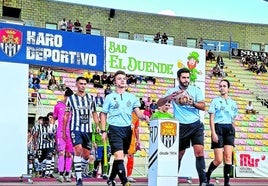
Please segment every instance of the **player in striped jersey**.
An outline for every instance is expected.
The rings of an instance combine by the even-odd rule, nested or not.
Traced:
[[[42,171],[42,176],[45,177],[53,177],[51,170],[51,162],[53,154],[55,141],[54,136],[55,132],[55,128],[51,128],[49,124],[49,119],[46,115],[46,117],[43,117],[43,123],[38,124],[35,129],[34,139],[37,140],[37,154],[39,163],[42,163],[44,168]]]
[[[94,122],[98,124],[100,123],[98,115],[96,109],[95,103],[92,96],[85,92],[86,86],[88,82],[86,78],[82,77],[77,77],[76,82],[77,92],[71,96],[67,98],[65,116],[64,114],[63,131],[63,138],[66,139],[66,127],[70,113],[71,111],[70,129],[73,147],[74,153],[74,159],[73,161],[75,170],[76,178],[76,182],[77,180],[76,186],[83,186],[82,179],[82,169],[87,165],[90,154],[90,150],[92,147],[92,127],[91,118],[93,118]]]

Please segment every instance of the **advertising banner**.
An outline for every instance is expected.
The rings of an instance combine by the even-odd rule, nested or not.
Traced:
[[[106,37],[106,72],[115,72],[118,70],[122,70],[129,74],[133,74],[137,75],[158,77],[171,78],[177,78],[177,70],[183,67],[189,68],[192,75],[191,80],[205,81],[205,50],[200,49],[183,47],[152,43],[143,42],[123,39],[114,38]]]
[[[268,177],[268,154],[265,152],[250,152],[246,151],[244,152],[236,152],[236,177]]]
[[[0,23],[0,61],[30,64],[34,65],[51,66],[92,70],[97,71],[103,71],[104,67],[104,37],[100,36],[94,36],[86,34],[67,32],[63,31],[17,25],[2,23]]]
[[[265,56],[268,56],[268,52],[258,51],[248,50],[244,49],[240,49],[232,48],[232,57],[235,58],[241,58],[246,56],[250,56],[251,58],[254,57],[259,60],[261,60],[267,57]]]

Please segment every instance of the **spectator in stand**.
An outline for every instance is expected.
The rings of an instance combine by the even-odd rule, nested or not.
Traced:
[[[145,79],[146,83],[151,82],[154,84],[155,84],[156,80],[156,79],[150,76],[149,76],[145,77]]]
[[[28,78],[28,88],[33,88],[33,74],[30,72],[29,71]]]
[[[172,114],[169,111],[171,105],[170,102],[167,102],[165,105],[158,107],[158,110],[152,114],[151,119],[170,119],[174,118]]]
[[[93,83],[93,79],[92,81],[93,77],[93,74],[88,70],[85,70],[83,74],[83,77],[87,79],[88,82]]]
[[[104,91],[104,93],[105,97],[112,92],[111,87],[108,83]]]
[[[221,75],[220,72],[220,68],[218,64],[217,64],[213,67],[212,72],[215,77],[219,76],[218,77],[222,76]]]
[[[86,34],[91,34],[91,31],[92,27],[91,22],[87,22],[89,23],[86,25]]]
[[[248,69],[252,71],[252,72],[256,72],[257,74],[257,71],[259,67],[258,68],[258,63],[256,59],[252,58],[251,59],[248,65]]]
[[[114,83],[114,74],[112,73],[110,73],[107,79],[107,85],[113,85]]]
[[[80,33],[81,33],[83,29],[82,30],[82,26],[78,19],[77,19],[75,23],[74,21],[74,31]]]
[[[266,73],[267,71],[266,67],[264,62],[262,62],[259,67],[256,73],[258,74],[262,73]]]
[[[59,90],[60,90],[64,91],[66,87],[65,81],[63,77],[64,76],[60,76],[59,83],[58,81],[58,86]]]
[[[95,97],[95,104],[97,108],[96,107],[98,113],[99,111],[100,113],[104,100],[104,99],[99,92],[98,92],[96,96]]]
[[[167,44],[168,36],[167,37],[166,33],[164,33],[161,38],[161,44]]]
[[[140,100],[140,105],[141,103],[140,110],[144,110],[145,108],[145,102],[144,102],[142,97],[138,100]]]
[[[92,80],[93,80],[93,86],[96,88],[103,88],[103,87],[101,83],[101,78],[97,71],[95,71],[95,75],[94,73]]]
[[[158,107],[155,99],[153,99],[151,105],[150,103],[150,108],[153,114],[155,112]]]
[[[127,82],[128,86],[130,84],[136,84],[137,83],[137,79],[136,79],[135,75],[129,74],[127,76]]]
[[[222,56],[219,54],[217,58],[217,63],[219,66],[220,67],[224,67],[224,62]]]
[[[160,31],[156,33],[154,37],[154,39],[155,43],[159,43],[160,38],[161,40],[160,32]]]
[[[58,82],[56,80],[54,75],[52,75],[51,78],[48,83],[48,89],[51,90],[56,90],[54,89],[58,88]]]
[[[206,44],[206,41],[205,43],[203,39],[202,36],[198,42],[198,45],[200,49],[203,49],[204,44]]]
[[[106,85],[107,83],[108,78],[107,80],[108,77],[106,72],[102,72],[104,73],[101,75],[101,81],[102,85]]]
[[[52,75],[53,75],[53,69],[52,71],[50,67],[48,67],[46,71],[46,79],[49,80],[50,80]]]
[[[147,100],[145,102],[145,106],[149,106],[149,108],[152,102],[151,97],[147,97]]]
[[[249,113],[256,114],[257,113],[255,109],[253,107],[252,101],[249,101],[247,106],[246,109],[246,114],[251,114]]]
[[[215,56],[213,52],[210,50],[209,51],[207,55],[208,59],[208,60],[212,62],[214,59],[215,61]]]
[[[142,83],[142,79],[143,81],[144,79],[142,75],[138,75],[136,76],[137,82],[137,83],[141,84]]]
[[[67,26],[67,31],[69,32],[73,32],[73,24],[70,19],[69,21],[68,19]]]
[[[65,18],[63,18],[59,23],[59,30],[66,31],[67,29],[67,22]]]
[[[152,112],[150,108],[151,107],[146,105],[145,107],[145,111],[144,109],[143,114],[149,118],[150,118],[153,113]]]
[[[39,77],[35,74],[33,74],[32,83],[32,88],[35,89],[36,93],[40,88],[40,81]]]
[[[227,76],[229,75],[225,72],[223,67],[220,67],[220,76],[223,78]]]
[[[245,65],[249,65],[251,61],[251,57],[248,55],[246,55],[245,60]]]
[[[39,70],[39,78],[42,80],[44,80],[46,77],[45,67],[43,66],[41,66]]]

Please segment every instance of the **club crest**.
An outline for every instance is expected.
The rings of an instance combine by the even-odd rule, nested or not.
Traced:
[[[177,136],[177,124],[173,122],[162,122],[160,125],[161,129],[160,127],[160,136],[161,140],[166,147],[169,148],[173,145],[176,140]]]
[[[22,32],[17,30],[8,28],[9,29],[0,29],[0,46],[2,50],[8,57],[12,57],[16,55],[19,51],[21,49],[22,41]]]

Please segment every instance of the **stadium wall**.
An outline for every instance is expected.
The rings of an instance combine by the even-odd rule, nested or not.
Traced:
[[[187,38],[198,39],[201,37],[208,40],[229,41],[230,34],[232,36],[232,40],[239,43],[239,48],[251,49],[251,43],[268,44],[268,39],[267,35],[268,31],[268,24],[241,23],[210,20],[170,16],[119,10],[115,9],[115,16],[109,20],[110,9],[97,7],[51,1],[29,0],[6,0],[0,2],[1,5],[13,7],[17,8],[21,8],[21,19],[26,23],[38,27],[45,27],[46,23],[57,23],[64,17],[73,21],[79,19],[84,28],[89,20],[92,24],[93,28],[101,30],[101,35],[112,37],[118,37],[118,32],[129,32],[130,36],[129,39],[133,39],[135,34],[144,34],[153,35],[160,30],[161,33],[166,32],[169,36],[174,37],[174,45],[186,45]],[[0,14],[2,14],[2,9],[0,9]],[[214,17],[212,13],[210,17]]]

